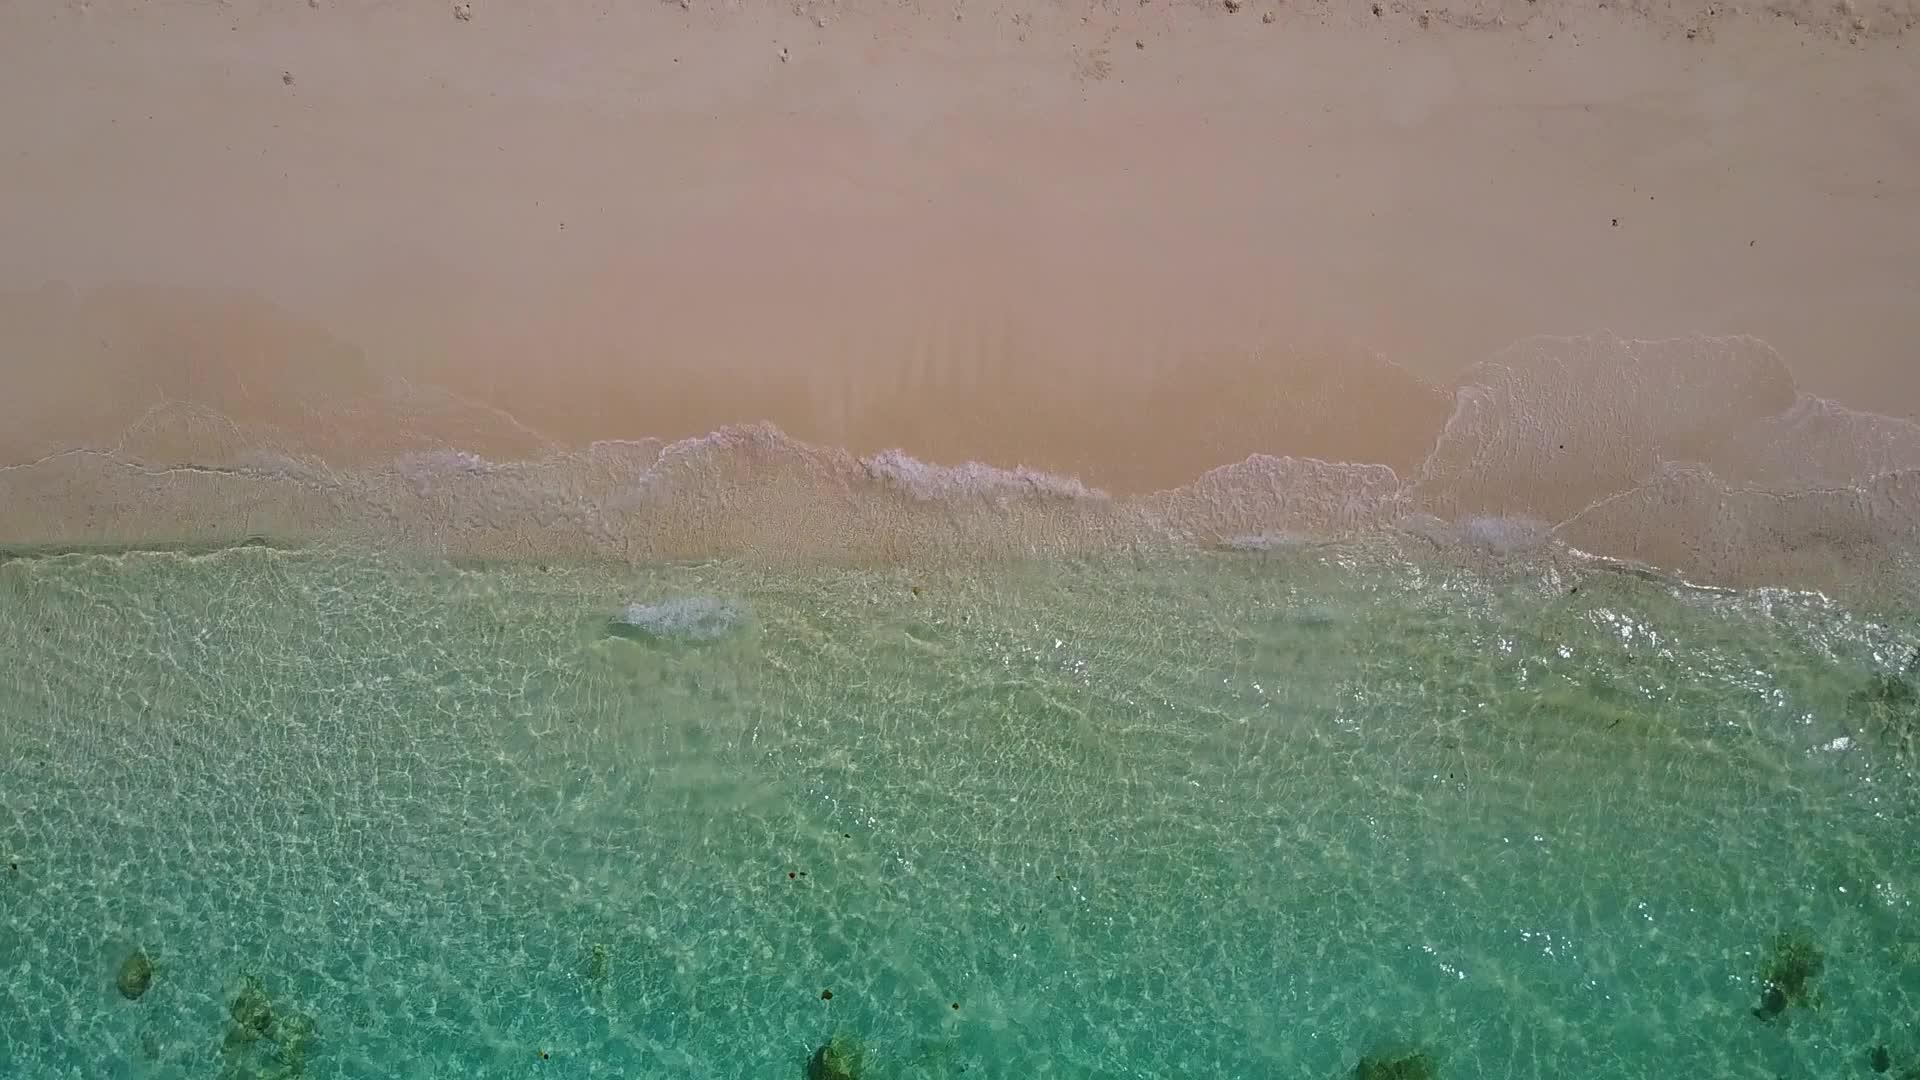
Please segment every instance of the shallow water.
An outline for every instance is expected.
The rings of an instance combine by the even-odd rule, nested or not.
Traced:
[[[1920,800],[1911,702],[1862,694],[1908,665],[1920,627],[1861,617],[1814,593],[1705,591],[1543,559],[1468,571],[1351,546],[1141,560],[1035,561],[980,570],[760,570],[742,565],[455,566],[330,550],[76,555],[0,562],[0,909],[0,1077],[802,1077],[811,1051],[837,1032],[862,1041],[877,1077],[1337,1077],[1368,1054],[1427,1048],[1445,1077],[1861,1076],[1878,1041],[1899,1069],[1920,1063]],[[1811,998],[1771,1023],[1755,1018],[1770,944],[1781,931],[1810,935],[1827,957]],[[258,1039],[228,1017],[250,975],[275,1015]],[[127,1001],[115,974],[136,947],[154,958],[151,989]]]

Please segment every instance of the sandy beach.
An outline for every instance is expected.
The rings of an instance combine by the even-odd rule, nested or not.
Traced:
[[[298,460],[313,475],[439,452],[499,463],[583,453],[598,440],[674,442],[760,423],[871,478],[875,454],[1046,473],[1118,498],[1149,498],[1255,456],[1380,466],[1423,489],[1414,511],[1535,518],[1554,526],[1696,464],[1718,491],[1862,490],[1920,462],[1920,363],[1920,83],[1910,41],[1913,3],[1627,6],[1554,2],[977,4],[388,4],[302,2],[9,4],[0,9],[0,332],[11,391],[0,402],[7,542],[74,543],[233,532],[227,511],[198,522],[178,491],[114,485]],[[1537,361],[1495,433],[1462,451],[1462,384],[1488,385],[1484,363],[1513,348]],[[309,510],[247,506],[298,533]],[[1540,334],[1603,344],[1544,356]],[[1579,374],[1578,389],[1538,389],[1547,370]],[[104,461],[138,476],[87,480]]]

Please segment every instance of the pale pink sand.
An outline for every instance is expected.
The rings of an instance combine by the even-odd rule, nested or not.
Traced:
[[[1273,3],[943,4],[472,3],[469,20],[438,3],[122,2],[0,5],[1,460],[12,465],[84,447],[151,464],[226,464],[268,451],[350,466],[449,445],[504,460],[615,439],[674,439],[761,420],[815,446],[1050,470],[1117,494],[1165,489],[1256,452],[1419,468],[1454,407],[1452,380],[1471,365],[1532,334],[1755,335],[1774,346],[1801,389],[1895,417],[1920,416],[1920,69],[1911,47],[1912,1],[1741,8],[1694,2],[1637,11],[1557,0],[1424,4]],[[85,515],[34,531],[14,508],[10,535],[86,533]],[[1561,503],[1537,492],[1476,502]]]

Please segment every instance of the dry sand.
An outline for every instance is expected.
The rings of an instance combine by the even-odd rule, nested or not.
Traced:
[[[1119,494],[1164,489],[1257,452],[1418,469],[1453,410],[1457,375],[1531,334],[1755,335],[1776,348],[1801,390],[1898,418],[1920,417],[1920,64],[1913,52],[1914,0],[1728,6],[1512,2],[957,3],[394,3],[353,0],[0,3],[0,461],[13,466],[89,447],[157,466],[226,466],[264,448],[340,468],[439,445],[515,459],[609,439],[680,438],[761,420],[820,447],[1049,470]],[[0,539],[87,540],[88,515],[37,527],[17,503]]]

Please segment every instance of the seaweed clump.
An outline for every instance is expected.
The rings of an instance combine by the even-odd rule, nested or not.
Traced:
[[[228,1000],[228,1021],[222,1046],[224,1065],[222,1076],[231,1080],[294,1080],[303,1075],[318,1032],[313,1018],[296,1010],[278,1011],[260,980],[252,975],[246,975]]]
[[[251,1041],[268,1036],[273,1027],[274,1019],[273,1009],[262,984],[256,977],[249,975],[243,978],[242,986],[229,1001],[229,1014],[236,1033],[242,1040]]]
[[[1908,758],[1920,757],[1920,691],[1910,679],[1917,663],[1909,663],[1906,670],[1898,674],[1883,672],[1873,674],[1865,687],[1855,691],[1849,698],[1850,709],[1874,737],[1891,745],[1895,753]],[[1920,662],[1920,653],[1916,653],[1916,662]]]
[[[1354,1080],[1436,1080],[1439,1074],[1437,1061],[1432,1054],[1422,1050],[1405,1053],[1375,1056],[1369,1055],[1363,1057],[1350,1074]]]
[[[829,1041],[818,1048],[809,1060],[806,1072],[807,1080],[857,1080],[866,1075],[866,1057],[864,1049],[854,1038],[844,1033],[836,1033]]]
[[[585,975],[588,981],[596,986],[604,984],[609,976],[611,965],[611,948],[604,943],[592,943],[587,951],[585,966]]]
[[[1752,1010],[1754,1017],[1769,1023],[1782,1016],[1789,1007],[1814,1004],[1814,984],[1825,968],[1825,952],[1804,932],[1794,931],[1777,934],[1767,960],[1759,974],[1762,989],[1761,1004]]]
[[[150,989],[155,969],[151,958],[145,947],[136,947],[121,963],[116,976],[116,985],[120,994],[129,1001],[137,1001]]]
[[[1894,1054],[1885,1043],[1876,1043],[1867,1053],[1867,1065],[1872,1072],[1879,1074],[1887,1074],[1892,1071],[1894,1063]],[[1897,1080],[1920,1080],[1920,1061],[1917,1061],[1900,1070],[1897,1075]]]

